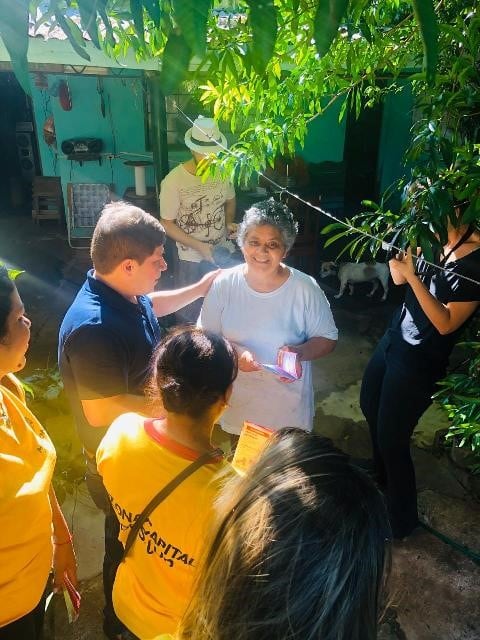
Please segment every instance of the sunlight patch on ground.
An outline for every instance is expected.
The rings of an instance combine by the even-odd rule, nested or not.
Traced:
[[[352,420],[356,422],[364,421],[364,417],[360,409],[359,404],[360,381],[359,381],[340,391],[336,391],[330,394],[324,399],[317,403],[317,407],[321,408],[324,414]]]
[[[324,414],[351,420],[355,422],[363,422],[365,419],[359,405],[359,399],[361,380],[343,390],[331,393],[325,398],[317,403],[317,407],[321,409]],[[434,403],[424,414],[418,424],[413,436],[413,441],[418,447],[427,448],[432,446],[435,438],[435,433],[439,430],[448,428],[449,424],[447,417],[441,408]]]

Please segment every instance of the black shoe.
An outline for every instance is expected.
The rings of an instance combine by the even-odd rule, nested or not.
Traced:
[[[392,527],[393,539],[398,542],[403,542],[421,532],[422,530],[420,522],[417,521],[416,523],[407,527],[397,528],[399,527]]]

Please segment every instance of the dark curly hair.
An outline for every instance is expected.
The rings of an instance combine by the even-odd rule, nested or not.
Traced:
[[[238,360],[236,351],[226,339],[212,332],[193,327],[177,329],[162,340],[154,353],[152,364],[152,374],[148,389],[149,394],[153,402],[160,397],[164,407],[169,411],[198,418],[205,414],[206,410],[222,397],[235,379],[238,371]]]
[[[293,214],[287,206],[271,197],[271,198],[253,204],[245,213],[244,217],[237,230],[237,243],[241,249],[243,247],[246,235],[252,227],[267,225],[272,226],[278,229],[283,239],[284,244],[287,251],[291,249],[295,241],[298,230],[298,224],[294,219]]]

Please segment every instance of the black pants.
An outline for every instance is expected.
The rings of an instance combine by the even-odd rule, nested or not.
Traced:
[[[118,541],[119,529],[119,522],[112,508],[101,477],[97,472],[94,459],[87,459],[86,484],[95,505],[105,513],[105,540],[103,570],[103,584],[105,600],[103,629],[108,638],[114,637],[125,630],[124,626],[115,614],[112,601],[112,593],[117,569],[123,556],[123,545]]]
[[[41,640],[43,637],[43,627],[45,612],[45,608],[46,592],[44,592],[37,606],[30,612],[21,618],[7,625],[0,628],[0,640]]]
[[[369,426],[375,467],[381,484],[385,487],[391,524],[394,537],[401,538],[409,534],[418,523],[415,471],[410,451],[410,438],[419,419],[431,403],[436,381],[444,375],[445,368],[433,370],[426,358],[419,356],[419,352],[405,343],[405,347],[392,344],[387,333],[379,343],[365,370],[360,395],[360,405]]]

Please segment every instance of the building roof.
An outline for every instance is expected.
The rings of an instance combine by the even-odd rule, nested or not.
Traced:
[[[53,27],[47,22],[40,24],[36,29],[34,21],[29,22],[29,35],[28,60],[34,71],[37,65],[51,65],[67,67],[91,67],[121,69],[123,68],[149,70],[160,70],[159,58],[137,61],[134,51],[128,50],[126,57],[119,57],[116,61],[94,46],[86,32],[82,31],[86,45],[85,49],[90,57],[90,61],[85,60],[75,52],[62,29],[55,25]],[[10,57],[0,37],[0,68],[10,68]],[[71,15],[69,17],[81,28],[79,16]]]

